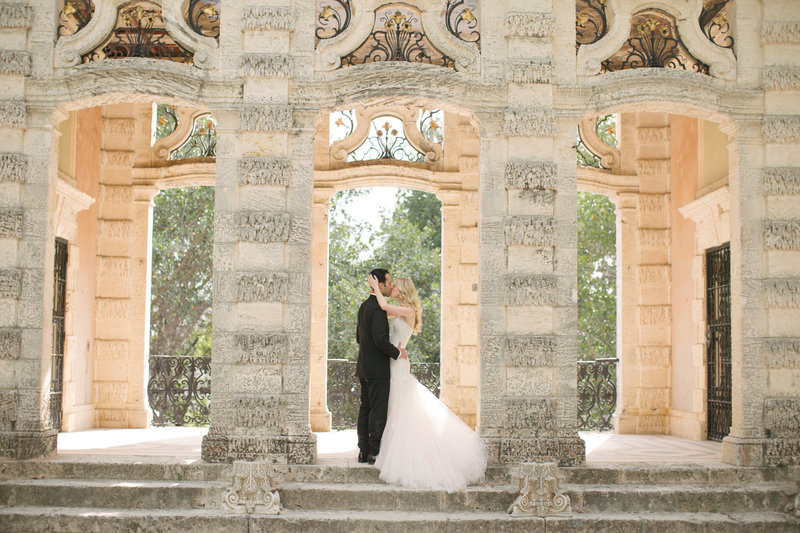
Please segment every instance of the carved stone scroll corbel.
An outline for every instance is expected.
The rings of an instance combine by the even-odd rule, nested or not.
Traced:
[[[585,118],[579,122],[579,130],[581,139],[591,152],[601,157],[601,166],[614,172],[619,172],[620,168],[620,154],[618,148],[610,145],[601,140],[597,134],[596,127],[597,117]]]
[[[229,508],[235,511],[251,514],[257,511],[263,514],[280,514],[282,508],[278,491],[273,489],[273,481],[271,468],[271,463],[265,462],[234,461],[234,469],[233,480],[230,486],[226,488],[223,494],[223,502]]]
[[[524,463],[520,465],[517,475],[520,479],[520,494],[512,504],[508,511],[514,517],[528,517],[535,516],[540,517],[572,513],[570,497],[563,492],[559,485],[561,477],[558,470],[558,465],[555,461],[546,463]]]

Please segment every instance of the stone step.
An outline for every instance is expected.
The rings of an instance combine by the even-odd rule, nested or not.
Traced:
[[[0,506],[91,507],[101,509],[222,509],[223,492],[229,484],[223,481],[77,480],[40,479],[0,482]],[[697,512],[780,511],[790,502],[797,487],[791,484],[762,484],[739,487],[680,485],[563,485],[563,489],[571,498],[573,509],[577,512]],[[289,483],[278,484],[282,504],[288,509],[298,510],[442,512],[505,512],[517,496],[517,486],[475,486],[453,493],[443,491],[411,489],[384,484],[358,483]]]
[[[89,507],[101,509],[188,509],[221,508],[224,489],[229,483],[218,481],[203,481],[75,480],[44,479],[40,480],[17,480],[0,482],[0,506],[19,507]]]
[[[682,533],[706,533],[710,531],[723,531],[731,533],[797,533],[800,521],[786,514],[774,512],[717,514],[707,513],[574,513],[569,516],[541,518],[516,518],[504,513],[475,512],[443,513],[384,511],[302,511],[286,510],[276,516],[203,510],[161,511],[119,510],[112,512],[87,508],[59,508],[29,507],[25,508],[0,508],[0,531],[17,532],[102,533],[126,533],[132,531],[156,531],[167,532],[200,531],[210,533],[309,533],[313,532],[338,533],[364,533],[378,531],[385,533],[427,532],[438,533],[460,533],[478,531],[506,533],[552,533],[582,531],[605,533],[624,531],[666,531]]]
[[[18,461],[0,460],[0,480],[42,478],[81,479],[160,480],[231,480],[233,468],[231,464],[215,464],[195,460],[188,463],[179,462],[174,458],[132,457],[123,458],[117,457],[98,458],[94,457],[59,456],[50,459]],[[739,485],[764,482],[796,482],[800,477],[800,466],[776,468],[737,467],[720,463],[700,465],[682,465],[670,464],[660,465],[627,463],[629,464],[594,464],[560,469],[566,484],[635,484],[674,484]],[[321,464],[315,465],[274,465],[281,477],[289,482],[353,483],[380,483],[379,472],[375,467],[353,463]],[[492,466],[487,469],[485,485],[506,485],[515,483],[511,475],[511,467]]]

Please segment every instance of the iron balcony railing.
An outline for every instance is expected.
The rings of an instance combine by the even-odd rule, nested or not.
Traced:
[[[149,361],[148,399],[153,415],[152,425],[157,426],[172,425],[177,426],[204,426],[209,424],[209,418],[211,394],[211,379],[210,368],[211,356],[185,356],[151,355]]]
[[[578,429],[603,431],[613,429],[612,417],[616,409],[617,387],[617,358],[605,358],[592,361],[577,361],[578,396],[577,400],[578,408]]]
[[[150,372],[148,386],[148,398],[153,414],[153,425],[199,426],[208,425],[211,391],[210,368],[210,357],[168,356],[156,355],[150,357]],[[616,408],[616,373],[618,358],[577,362],[578,388],[578,430],[612,430],[612,417]],[[327,367],[328,373],[328,407],[332,414],[332,427],[336,429],[355,428],[360,398],[360,384],[355,375],[355,362],[342,359],[329,359]],[[439,396],[440,368],[439,363],[411,363],[411,373],[435,395]]]

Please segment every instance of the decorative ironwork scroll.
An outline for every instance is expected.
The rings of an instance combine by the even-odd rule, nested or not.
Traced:
[[[448,0],[444,13],[444,23],[450,33],[456,37],[466,42],[475,42],[480,49],[479,0]]]
[[[577,371],[578,387],[578,428],[586,430],[613,430],[612,417],[616,409],[617,385],[616,377],[618,358],[608,358],[591,361],[578,361]]]
[[[153,413],[153,426],[175,425],[204,426],[209,424],[211,384],[210,366],[211,358],[206,356],[179,356],[151,355],[149,359],[149,379],[147,388],[149,404]]]
[[[706,270],[707,348],[707,439],[720,441],[729,434],[732,421],[732,376],[730,278],[730,243],[720,247],[706,250]]]
[[[629,69],[651,67],[681,69],[708,74],[708,66],[692,56],[679,38],[674,18],[665,12],[655,9],[648,9],[633,16],[631,20],[631,31],[628,38],[623,46],[609,58],[602,62],[602,72],[608,72]]]
[[[352,19],[353,11],[350,0],[317,0],[317,20],[315,32],[316,42],[318,44],[320,40],[329,39],[336,37],[348,28]]]
[[[360,401],[360,382],[355,375],[356,367],[356,362],[342,359],[329,359],[327,367],[328,375],[328,388],[327,395],[328,407],[332,414],[332,425],[333,429],[355,428]],[[436,363],[429,363],[411,362],[410,367],[411,372],[418,381],[438,397],[440,393],[439,385],[440,377],[440,365]]]
[[[330,114],[329,141],[331,145],[335,142],[346,138],[355,131],[357,124],[357,119],[355,110],[344,110],[342,111],[337,111]]]
[[[576,0],[576,42],[577,46],[592,44],[598,41],[607,34],[609,23],[606,12],[606,0]]]
[[[68,259],[68,241],[57,237],[55,241],[53,306],[52,317],[52,336],[51,373],[49,393],[49,403],[50,427],[57,430],[61,430],[62,418],[63,372],[65,345],[66,280]]]
[[[734,43],[733,30],[730,24],[730,14],[729,7],[732,0],[705,0],[703,3],[703,9],[700,16],[699,21],[700,26],[707,38],[715,44],[724,48],[732,48]]]
[[[377,160],[394,160],[421,163],[425,162],[425,155],[412,146],[405,135],[403,121],[393,116],[377,116],[371,122],[369,134],[361,145],[348,154],[347,162]]]
[[[425,138],[434,143],[442,144],[444,135],[443,121],[444,119],[444,113],[439,110],[431,110],[423,107],[420,111],[420,116],[418,122],[418,128]]]
[[[63,6],[59,14],[59,24],[57,30],[58,37],[72,35],[76,33],[86,26],[93,16],[95,8],[94,3],[90,0],[68,0],[63,3]]]
[[[364,42],[354,51],[342,57],[342,66],[351,66],[369,63],[393,61],[424,63],[451,68],[456,68],[453,59],[434,48],[426,36],[422,26],[420,13],[415,9],[403,4],[392,4],[383,6],[376,11],[373,30]]]
[[[216,120],[209,114],[205,114],[197,117],[195,119],[192,131],[187,140],[170,153],[170,159],[173,160],[197,157],[216,157],[216,144],[217,140],[216,125]]]
[[[184,18],[188,26],[196,33],[203,36],[215,38],[219,42],[220,28],[220,4],[221,0],[190,0],[185,5],[183,13]]]
[[[155,139],[165,138],[175,131],[178,125],[178,119],[176,107],[166,104],[156,104],[156,125],[154,133]]]
[[[160,5],[147,1],[138,1],[122,5],[118,11],[117,20],[114,29],[106,40],[93,50],[82,56],[83,63],[109,59],[116,59],[132,57],[138,57],[167,60],[189,64],[193,64],[193,53],[187,50],[177,43],[166,31]]]

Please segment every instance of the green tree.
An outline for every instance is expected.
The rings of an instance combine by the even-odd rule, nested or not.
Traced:
[[[156,196],[153,219],[151,324],[150,350],[152,354],[171,355],[211,355],[211,325],[214,187],[191,187],[162,191]]]
[[[616,357],[616,230],[615,209],[613,203],[605,196],[588,193],[578,193],[578,244],[577,259],[578,281],[578,351],[580,360],[593,360],[599,358]]]
[[[358,307],[367,295],[366,277],[371,269],[379,267],[387,268],[394,277],[403,276],[413,280],[418,290],[423,310],[423,326],[420,334],[412,338],[409,348],[409,357],[414,361],[435,362],[439,361],[441,244],[441,204],[433,195],[401,189],[398,193],[398,204],[391,216],[384,214],[379,229],[375,231],[363,224],[356,224],[347,213],[351,199],[367,191],[345,191],[333,197],[329,225],[329,266],[328,353],[330,358],[344,358],[354,360],[357,356],[355,333]]]

